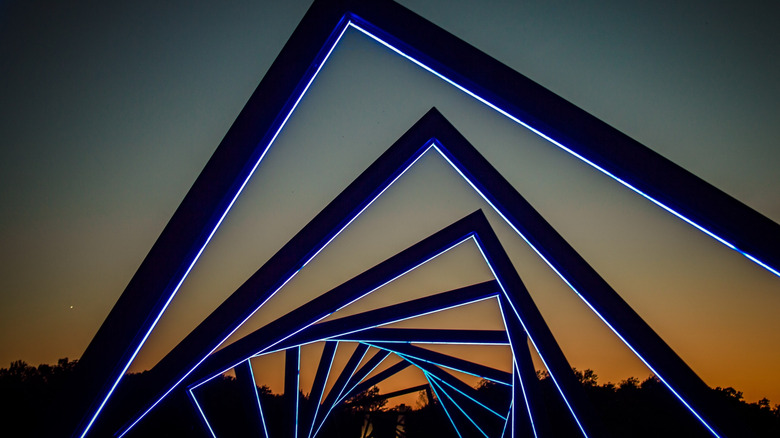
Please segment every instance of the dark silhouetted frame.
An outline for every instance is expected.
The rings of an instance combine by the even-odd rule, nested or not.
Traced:
[[[383,0],[317,0],[310,8],[174,214],[83,355],[80,361],[81,384],[75,404],[81,420],[72,435],[82,437],[95,427],[106,431],[113,426],[98,423],[123,375],[198,258],[347,28],[356,29],[572,154],[780,277],[780,226],[625,135],[501,63],[394,2]],[[502,177],[497,183],[484,178],[493,168],[448,156],[485,197],[555,270],[717,436],[728,429],[699,396],[704,384],[569,247],[540,217],[529,220],[514,214],[523,209],[511,203],[518,197]],[[234,294],[226,303],[228,308],[254,309],[273,293],[348,223],[347,219],[363,207],[340,199],[297,235],[271,261],[247,282],[252,292]],[[182,380],[229,335],[235,321],[225,322],[210,317],[155,368],[162,381],[177,374]],[[378,169],[373,176],[381,181],[386,173]]]

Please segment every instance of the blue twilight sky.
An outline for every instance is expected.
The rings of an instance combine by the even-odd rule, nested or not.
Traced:
[[[0,4],[0,300],[0,367],[20,358],[34,364],[79,357],[197,175],[309,6],[309,2],[70,2],[9,0]],[[752,400],[765,396],[780,403],[780,320],[780,280],[673,218],[589,168],[354,31],[348,32],[184,286],[132,369],[148,369],[429,108],[435,105],[519,190],[711,386],[735,386]],[[653,2],[644,6],[620,2],[454,2],[405,0],[401,3],[624,132],[776,221],[780,221],[780,38],[774,20],[780,11],[776,2]],[[254,328],[484,205],[436,155],[427,156],[249,323]],[[490,216],[516,266],[574,367],[594,369],[605,381],[650,374],[521,242]],[[366,308],[490,278],[474,247],[466,245],[363,304]],[[496,327],[495,305],[483,303],[472,311],[419,323],[434,326]]]

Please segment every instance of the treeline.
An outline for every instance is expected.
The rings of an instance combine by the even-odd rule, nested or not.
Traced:
[[[643,381],[632,377],[618,383],[599,383],[597,375],[591,370],[574,371],[608,432],[615,437],[712,437],[709,433],[657,378],[651,376]],[[0,418],[5,430],[18,431],[15,436],[44,437],[53,436],[54,427],[63,420],[60,416],[69,402],[69,394],[76,389],[71,386],[77,362],[66,358],[53,365],[31,366],[22,361],[15,361],[7,368],[0,368]],[[408,438],[425,437],[449,438],[457,436],[435,398],[431,400],[425,391],[421,392],[416,407],[402,406],[387,409],[388,404],[375,387],[343,403],[330,414],[318,437],[323,438],[337,437],[341,438],[360,437],[368,422],[372,425],[372,438],[394,437],[396,428],[403,427]],[[257,420],[257,405],[244,403],[243,389],[234,378],[224,377],[210,382],[199,394],[200,407],[207,413],[217,436],[240,436],[243,432],[263,427]],[[711,389],[713,397],[718,398],[747,429],[745,436],[780,437],[780,405],[772,405],[766,398],[753,403],[745,402],[742,393],[732,387]],[[206,436],[200,419],[186,397],[176,398],[143,421],[134,436]],[[538,372],[550,436],[580,436],[577,426],[548,374]],[[271,393],[268,387],[257,387],[262,407],[271,437],[288,435],[284,428],[296,422],[288,416],[290,400],[281,395]],[[492,399],[506,406],[511,396],[506,388],[484,380],[476,389],[482,399]],[[314,407],[305,394],[299,394],[298,404],[301,417],[312,416]],[[127,375],[128,385],[142,387],[148,373]],[[491,431],[489,435],[500,435],[500,431]]]
[[[633,376],[616,384],[612,383],[599,384],[597,375],[591,370],[580,371],[575,369],[575,373],[608,432],[615,437],[634,437],[638,438],[663,437],[713,437],[660,380],[653,376],[641,381]],[[744,436],[780,437],[780,406],[771,407],[767,398],[754,403],[745,402],[742,393],[730,387],[725,388],[717,387],[712,390],[712,397],[720,402],[740,424],[746,427]],[[538,371],[549,416],[556,419],[552,422],[553,436],[576,436],[576,426],[567,412],[548,373]]]

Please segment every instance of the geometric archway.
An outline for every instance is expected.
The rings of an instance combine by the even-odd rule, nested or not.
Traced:
[[[551,375],[572,415],[584,436],[603,436],[602,429],[560,349],[482,213],[476,212],[385,261],[218,351],[213,350],[281,287],[267,287],[266,283],[284,285],[300,268],[286,268],[285,263],[296,262],[293,266],[304,266],[427,152],[438,152],[563,278],[597,314],[710,430],[727,417],[710,415],[718,410],[710,404],[706,385],[687,366],[553,229],[449,123],[437,110],[432,109],[327,206],[281,250],[208,317],[151,371],[157,386],[151,389],[147,405],[120,430],[120,436],[134,427],[142,417],[175,390],[187,389],[190,394],[201,385],[231,369],[253,356],[275,349],[287,349],[347,333],[349,325],[317,322],[341,308],[468,239],[474,239],[498,282],[508,331],[516,320],[515,337],[528,335]],[[524,389],[528,387],[535,374],[518,375]],[[426,311],[438,310],[437,297],[430,300]],[[298,259],[291,258],[286,251],[296,251]],[[269,272],[282,274],[276,279]],[[522,413],[530,412],[530,403]]]
[[[780,226],[537,84],[401,6],[389,1],[342,1],[318,0],[313,4],[155,244],[82,357],[80,367],[83,380],[80,393],[84,399],[74,402],[82,422],[74,429],[74,436],[85,436],[95,427],[122,377],[178,289],[344,32],[349,28],[356,29],[575,156],[776,275],[780,275]],[[661,356],[651,367],[682,400],[698,399],[704,383],[643,323],[626,330],[623,325],[633,326],[634,314],[592,269],[584,268],[576,256],[572,266],[556,267],[556,252],[562,239],[557,234],[524,229],[520,217],[512,217],[512,207],[493,204],[504,212],[507,220],[584,300],[642,358]],[[158,375],[177,374],[191,365],[187,374],[205,360],[201,350],[184,345],[173,357],[162,360]],[[479,180],[479,175],[465,175],[487,197],[512,198],[516,195],[490,191],[507,189]],[[721,423],[724,419],[703,401],[703,406],[687,406],[695,413],[701,412],[707,423]],[[313,254],[298,254],[288,268],[294,272]],[[272,294],[281,284],[268,284],[261,290]],[[725,423],[713,427],[724,432],[732,429]],[[198,339],[205,329],[198,328],[192,334]],[[309,249],[326,242],[306,242]],[[269,278],[270,283],[286,276]]]
[[[710,403],[706,385],[686,365],[554,230],[436,110],[432,109],[300,232],[316,226],[320,220],[325,221],[332,206],[359,212],[365,209],[424,154],[432,149],[438,151],[510,225],[535,248],[547,246],[536,251],[558,272],[567,272],[564,278],[597,315],[626,343],[693,413],[715,434],[713,422],[703,419],[706,412],[718,412]],[[434,257],[469,237],[474,238],[505,294],[503,305],[505,320],[511,326],[515,318],[522,328],[515,328],[517,333],[527,333],[545,363],[584,436],[604,436],[601,429],[571,372],[569,365],[483,215],[475,213],[282,317],[204,359],[180,381],[183,387],[194,388],[232,368],[247,358],[276,347],[284,349],[337,335],[348,329],[334,323],[314,324],[319,320]],[[244,321],[246,316],[223,304],[207,319]],[[340,226],[320,239],[329,241],[344,228]],[[190,337],[191,344],[203,343],[204,328],[199,335]],[[168,394],[174,387],[161,388],[161,394]],[[339,222],[349,224],[355,217],[347,217]],[[208,347],[200,347],[200,355],[206,353]],[[343,200],[350,200],[352,205],[346,208]],[[439,310],[431,303],[428,311]],[[374,186],[367,181],[382,181]],[[167,380],[174,381],[176,375],[170,375]],[[725,417],[721,414],[716,421],[723,421]],[[308,335],[312,330],[321,334]],[[369,194],[364,199],[358,193]]]

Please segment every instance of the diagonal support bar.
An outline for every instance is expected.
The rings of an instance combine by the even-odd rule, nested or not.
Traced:
[[[346,390],[346,386],[352,376],[355,372],[368,351],[369,347],[364,344],[357,344],[356,348],[343,369],[337,378],[320,407],[317,415],[314,420],[314,432],[311,436],[316,436],[330,412],[337,404],[342,394]]]
[[[412,342],[417,344],[424,343],[442,343],[488,345],[508,345],[509,341],[506,332],[501,330],[472,330],[450,329],[407,329],[385,328],[376,328],[363,330],[332,338],[332,339],[342,341],[369,342],[399,342],[403,343]]]
[[[473,375],[505,385],[511,386],[512,382],[511,372],[509,373],[462,359],[426,349],[409,344],[391,343],[368,343],[378,348],[385,349],[404,357],[409,357],[413,358],[436,365]]]
[[[329,341],[325,343],[321,357],[315,376],[308,402],[308,408],[305,412],[305,416],[302,418],[301,425],[306,434],[306,438],[311,438],[313,433],[314,424],[314,420],[317,416],[325,387],[327,382],[338,345],[338,342]]]

